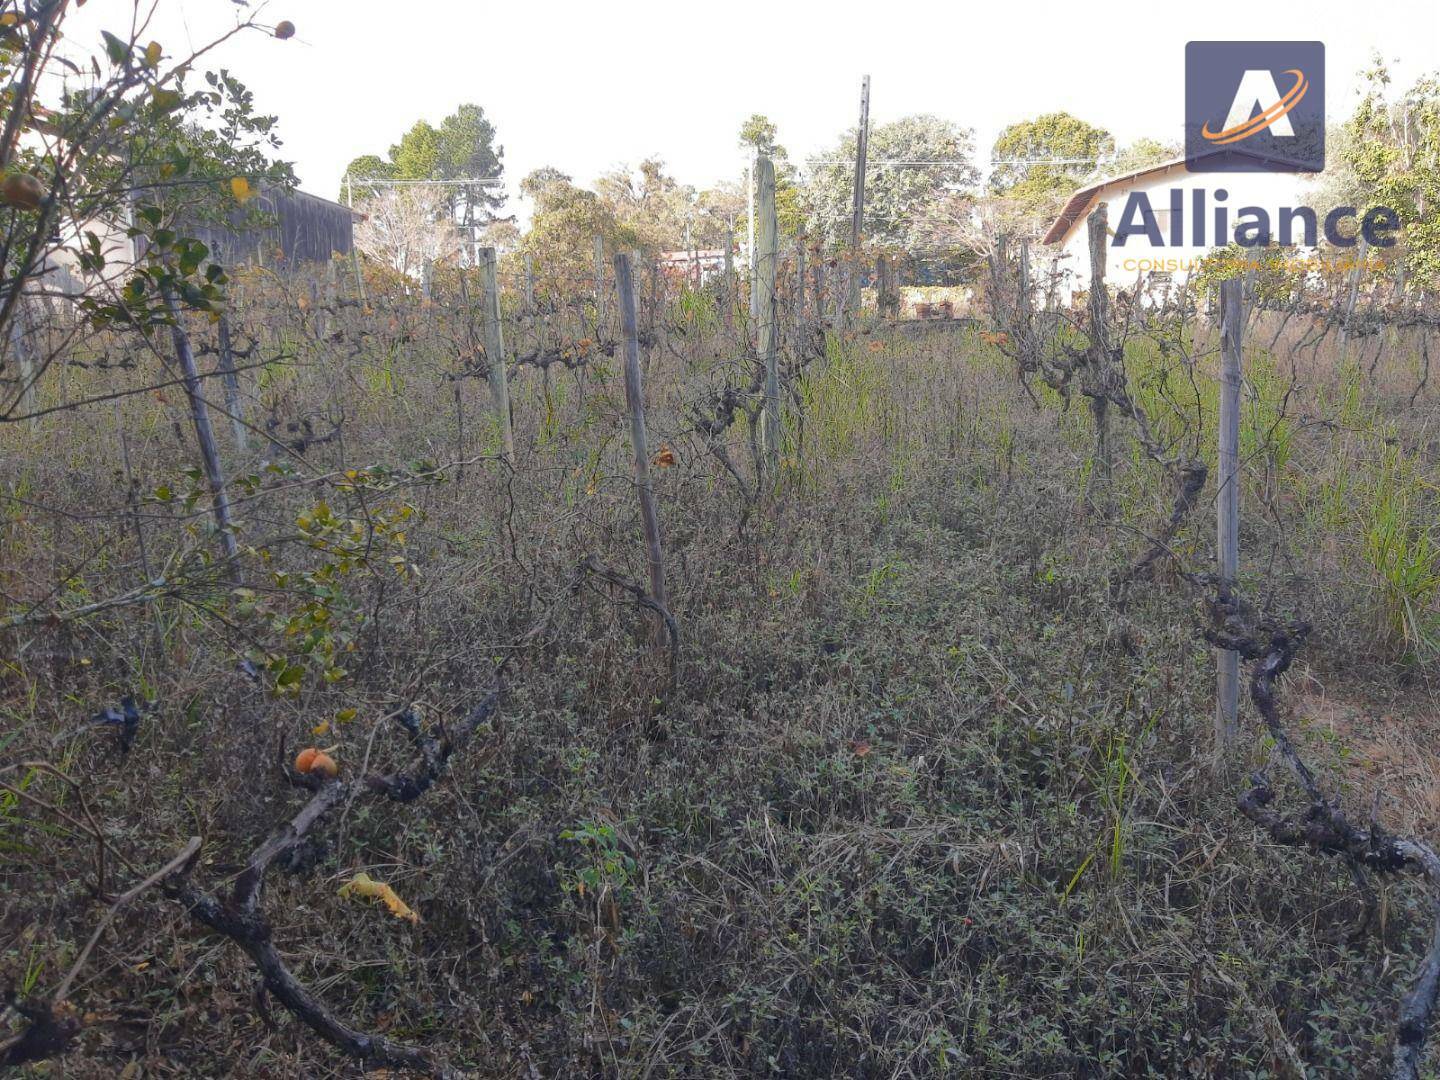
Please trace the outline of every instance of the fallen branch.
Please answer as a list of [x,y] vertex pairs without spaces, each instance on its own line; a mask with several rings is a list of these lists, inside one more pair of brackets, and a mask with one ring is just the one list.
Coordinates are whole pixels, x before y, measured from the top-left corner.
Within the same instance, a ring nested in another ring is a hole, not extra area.
[[0,1046],[0,1066],[13,1067],[58,1056],[66,1052],[82,1027],[79,1014],[66,1000],[75,981],[103,934],[120,911],[146,891],[188,866],[201,849],[201,837],[191,838],[182,850],[167,863],[113,901],[56,990],[48,999],[19,999],[11,989],[6,996],[6,1004],[30,1022],[25,1030]]
[[264,1011],[263,995],[269,993],[311,1030],[365,1065],[421,1070],[440,1077],[450,1073],[430,1050],[362,1032],[344,1023],[290,971],[273,941],[273,930],[260,908],[261,892],[268,869],[296,848],[330,812],[356,794],[366,792],[403,804],[417,800],[443,775],[454,752],[467,745],[477,728],[495,712],[499,697],[498,683],[452,732],[442,730],[438,738],[425,732],[414,714],[407,708],[394,716],[419,749],[419,762],[409,771],[386,774],[369,774],[350,781],[320,780],[307,804],[287,823],[255,849],[236,881],[229,900],[202,891],[183,879],[172,886],[172,895],[200,922],[234,942],[251,959],[261,977],[260,1008]]
[[1304,847],[1346,859],[1353,867],[1384,873],[1420,872],[1431,886],[1434,923],[1430,944],[1410,990],[1401,1004],[1391,1076],[1397,1080],[1418,1080],[1425,1044],[1440,993],[1440,857],[1427,845],[1413,839],[1386,835],[1374,821],[1368,829],[1352,825],[1337,802],[1327,798],[1281,722],[1275,692],[1276,681],[1288,669],[1311,627],[1305,623],[1286,624],[1259,615],[1221,583],[1210,608],[1214,625],[1204,636],[1219,648],[1233,650],[1252,663],[1251,698],[1279,752],[1310,802],[1301,813],[1287,814],[1272,808],[1276,795],[1264,770],[1252,776],[1252,787],[1238,799],[1239,810],[1280,844]]

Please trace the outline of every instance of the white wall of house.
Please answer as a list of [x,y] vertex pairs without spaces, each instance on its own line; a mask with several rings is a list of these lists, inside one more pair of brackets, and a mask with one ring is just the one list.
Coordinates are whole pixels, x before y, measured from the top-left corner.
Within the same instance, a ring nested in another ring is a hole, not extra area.
[[[1089,288],[1088,215],[1101,201],[1107,203],[1111,237],[1106,270],[1107,283],[1113,288],[1131,289],[1150,274],[1169,274],[1172,285],[1180,286],[1205,255],[1231,242],[1241,207],[1261,207],[1269,216],[1272,241],[1279,239],[1280,209],[1305,204],[1306,179],[1295,173],[1267,172],[1190,173],[1181,164],[1166,170],[1120,179],[1099,189],[1059,243],[1049,245],[1060,273],[1055,298],[1064,303],[1077,291]],[[1131,192],[1147,193],[1164,244],[1157,247],[1142,233],[1128,235],[1123,246],[1114,246],[1115,236]],[[1181,190],[1187,246],[1170,247],[1171,189]],[[1190,217],[1196,188],[1206,192],[1205,244],[1188,244],[1195,236]],[[1215,237],[1214,218],[1216,190],[1227,191],[1228,228],[1224,237]],[[1300,245],[1302,229],[1297,221],[1294,231],[1295,242]],[[1323,218],[1316,226],[1323,237]],[[1163,282],[1163,276],[1151,283],[1156,286]]]
[[[63,294],[73,298],[88,292],[113,290],[121,287],[133,272],[136,260],[135,243],[128,235],[124,225],[94,219],[78,223],[63,217],[57,228],[61,243],[50,250],[42,267],[42,288],[48,295]],[[89,249],[87,232],[93,232],[99,240],[106,267],[98,274],[81,271],[79,263],[79,251]]]

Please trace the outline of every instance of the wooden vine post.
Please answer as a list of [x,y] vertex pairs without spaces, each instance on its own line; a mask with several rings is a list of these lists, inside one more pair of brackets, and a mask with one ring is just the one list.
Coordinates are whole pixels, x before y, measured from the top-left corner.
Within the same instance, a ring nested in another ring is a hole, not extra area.
[[[353,243],[353,234],[350,249],[351,261],[357,288],[357,296],[362,309],[366,306],[367,302],[359,250]],[[348,172],[345,178],[347,201],[347,206],[352,210],[352,235],[355,215],[354,209],[353,186]]]
[[222,313],[217,322],[219,365],[223,383],[226,407],[226,411],[230,418],[237,450],[243,454],[248,449],[248,440],[244,417],[244,408],[235,361],[232,337],[228,316]]
[[1034,307],[1031,294],[1029,246],[1029,238],[1022,238],[1019,246],[1018,259],[1018,319],[1022,348],[1028,345],[1031,338],[1030,333]]
[[759,306],[759,298],[756,289],[757,257],[756,248],[756,210],[755,195],[756,169],[754,158],[746,167],[747,217],[747,244],[749,321],[748,332],[752,335],[758,322]]
[[845,322],[850,322],[858,316],[860,307],[861,285],[860,249],[863,229],[866,163],[867,158],[870,98],[870,76],[865,74],[862,81],[861,104],[856,146],[848,272],[848,286],[845,309]]
[[[1243,282],[1236,277],[1220,283],[1221,324],[1221,370],[1218,433],[1217,570],[1224,590],[1233,589],[1238,571],[1239,492],[1239,420],[1242,367],[1244,312]],[[1215,719],[1215,751],[1218,769],[1230,759],[1238,731],[1239,673],[1239,655],[1235,650],[1217,650],[1217,705]]]
[[882,253],[877,257],[876,276],[877,310],[882,319],[892,321],[898,319],[901,305],[899,290],[897,266],[893,256]]
[[[23,295],[18,297],[13,309],[9,327],[12,351],[17,365],[21,389],[19,405],[24,413],[34,412],[35,402],[34,391],[35,381],[31,334],[31,325],[26,301]],[[37,425],[37,419],[32,417],[29,422],[32,429]]]
[[727,330],[733,327],[735,297],[736,293],[735,284],[733,251],[734,241],[734,230],[732,224],[727,223],[724,246],[724,262],[722,300],[722,315],[724,324]]
[[167,284],[162,287],[162,296],[171,320],[172,340],[181,369],[193,423],[200,449],[203,469],[211,493],[214,518],[227,564],[227,575],[232,582],[239,584],[238,542],[234,528],[223,469],[206,402],[202,394],[201,380],[191,344],[182,320],[182,313],[172,288]]
[[1106,488],[1106,506],[1110,506],[1112,465],[1109,433],[1108,398],[1100,392],[1104,380],[1109,377],[1110,358],[1108,294],[1106,284],[1108,233],[1108,205],[1102,202],[1087,218],[1090,271],[1088,310],[1090,345],[1087,360],[1089,379],[1096,384],[1097,392],[1089,395],[1096,428],[1096,469]]
[[764,369],[764,409],[762,429],[762,468],[772,484],[778,479],[781,436],[780,393],[778,371],[778,346],[779,326],[776,296],[778,237],[775,172],[772,160],[762,154],[756,161],[757,189],[757,253],[755,293],[758,297],[757,352]]
[[[645,542],[651,600],[665,612],[669,611],[664,578],[663,551],[653,486],[650,475],[650,459],[645,419],[643,378],[640,361],[635,295],[631,257],[623,252],[615,256],[615,272],[623,345],[623,377],[634,459],[634,475],[639,498]],[[663,648],[668,631],[663,616],[658,614],[653,625],[656,645]]]
[[803,220],[798,229],[794,247],[795,255],[795,270],[793,300],[793,313],[797,344],[801,339],[805,326],[806,314],[806,245],[807,237]]
[[606,300],[606,264],[604,240],[602,234],[596,233],[593,238],[594,262],[594,295],[597,338],[604,339],[604,327],[607,321]]
[[489,380],[502,441],[504,459],[513,466],[515,459],[513,431],[506,368],[506,363],[498,281],[496,251],[494,247],[482,247],[478,252],[483,294],[482,305],[484,344],[489,364]]
[[1357,301],[1362,272],[1368,256],[1366,240],[1361,236],[1357,247],[1353,265],[1348,276],[1347,293],[1343,310],[1343,315],[1338,334],[1339,355],[1342,365],[1348,358],[1348,345],[1353,316]]

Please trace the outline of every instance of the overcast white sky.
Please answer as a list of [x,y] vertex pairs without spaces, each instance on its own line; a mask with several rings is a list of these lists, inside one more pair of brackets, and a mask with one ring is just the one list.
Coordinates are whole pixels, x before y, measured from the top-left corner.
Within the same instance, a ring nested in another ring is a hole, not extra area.
[[[792,3],[728,0],[714,6],[671,2],[402,0],[270,0],[259,18],[293,20],[299,33],[289,42],[245,34],[214,57],[251,86],[261,110],[278,114],[285,150],[306,189],[333,198],[348,160],[366,151],[382,154],[419,117],[437,122],[463,101],[481,104],[497,128],[512,197],[504,212],[528,212],[514,197],[515,183],[535,166],[554,165],[586,184],[608,168],[658,153],[682,181],[702,186],[744,174],[735,132],[753,111],[770,115],[793,159],[822,152],[857,120],[860,75],[872,76],[872,124],[926,111],[975,129],[982,157],[1005,124],[1059,108],[1111,130],[1122,144],[1141,136],[1181,138],[1184,44],[1189,39],[1320,40],[1327,46],[1327,112],[1332,120],[1347,115],[1355,99],[1358,72],[1378,48],[1402,86],[1440,67],[1440,1],[1426,0],[1273,4],[1255,0],[1054,3],[1031,0],[979,5],[956,3]],[[159,0],[151,34],[171,54],[211,39],[242,11],[229,0]],[[72,50],[99,40],[98,29],[130,21],[126,0],[91,0],[67,25]]]

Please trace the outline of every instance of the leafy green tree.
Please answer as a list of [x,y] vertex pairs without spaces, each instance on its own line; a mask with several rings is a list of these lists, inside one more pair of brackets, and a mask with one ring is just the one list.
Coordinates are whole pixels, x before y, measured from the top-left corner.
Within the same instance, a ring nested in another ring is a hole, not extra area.
[[1183,156],[1183,147],[1178,143],[1169,143],[1147,137],[1143,137],[1123,148],[1109,163],[1103,163],[1103,171],[1106,176],[1123,176],[1156,165],[1175,160]]
[[[466,103],[435,126],[424,120],[417,121],[389,150],[386,159],[370,153],[353,159],[347,170],[349,175],[401,180],[459,180],[494,181],[503,178],[503,149],[495,144],[496,130],[479,105]],[[466,230],[494,219],[494,212],[504,204],[504,194],[497,184],[449,185],[445,195],[454,222]]]
[[1011,125],[1003,130],[992,148],[992,159],[998,162],[990,176],[990,190],[1037,208],[1048,205],[1070,194],[1114,155],[1115,143],[1110,133],[1064,112],[1056,112]]
[[543,294],[556,297],[574,293],[574,289],[587,287],[593,276],[594,236],[600,234],[608,251],[622,250],[635,246],[635,236],[621,226],[610,206],[596,193],[576,186],[557,172],[534,191],[535,206],[530,225],[519,246],[519,251],[533,256],[539,285]]
[[374,154],[366,154],[352,160],[346,169],[346,179],[342,179],[338,201],[345,202],[352,199],[356,203],[375,196],[382,188],[360,183],[366,179],[393,179],[397,177],[396,167],[391,161]]
[[[863,229],[868,242],[918,252],[931,240],[931,217],[942,204],[952,204],[954,194],[972,195],[980,177],[974,162],[973,131],[931,115],[915,115],[873,128],[869,136]],[[808,187],[813,226],[827,242],[836,247],[848,241],[851,217],[856,134],[851,132],[823,157],[836,163],[817,167]],[[884,166],[885,161],[922,161],[928,164]]]
[[780,236],[795,237],[806,224],[807,210],[795,167],[790,161],[786,148],[778,142],[778,128],[767,116],[756,113],[742,123],[739,134],[740,146],[755,154],[768,155],[774,164],[776,177],[776,205]]
[[1395,252],[1412,284],[1428,288],[1440,287],[1440,177],[1440,82],[1434,75],[1421,78],[1406,93],[1392,97],[1388,88],[1392,79],[1386,66],[1377,59],[1364,74],[1368,89],[1350,119],[1343,125],[1329,155],[1333,165],[1327,172],[1330,180],[1321,200],[1331,205],[1355,205],[1359,216],[1376,207],[1389,207],[1396,213],[1400,227]]
[[617,222],[633,236],[635,246],[648,253],[684,248],[686,241],[686,226],[693,223],[692,207],[696,196],[694,188],[680,183],[665,171],[663,160],[653,157],[641,162],[636,170],[623,166],[599,177],[595,185],[596,192],[610,210]]
[[389,148],[389,159],[393,164],[398,178],[411,179],[443,179],[440,168],[441,142],[439,131],[426,121],[420,120],[402,136],[399,142]]
[[533,200],[539,199],[550,185],[556,183],[572,183],[571,176],[552,166],[543,166],[533,170],[519,182],[519,191],[522,196]]
[[[727,236],[744,218],[746,211],[746,199],[742,185],[730,181],[697,192],[693,205],[693,242],[697,248],[723,248]],[[777,211],[781,216],[782,233],[784,229],[784,207],[779,202],[777,182]],[[791,190],[797,200],[798,193],[792,184]]]
[[740,145],[758,154],[765,154],[777,161],[788,160],[787,150],[777,142],[778,128],[767,116],[756,113],[742,123],[739,134]]
[[338,200],[344,203],[352,200],[356,203],[375,196],[382,188],[362,183],[365,179],[395,179],[397,174],[396,168],[392,162],[375,154],[366,154],[352,160],[347,167],[345,176],[342,180]]

